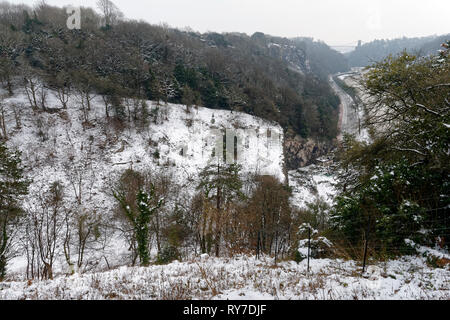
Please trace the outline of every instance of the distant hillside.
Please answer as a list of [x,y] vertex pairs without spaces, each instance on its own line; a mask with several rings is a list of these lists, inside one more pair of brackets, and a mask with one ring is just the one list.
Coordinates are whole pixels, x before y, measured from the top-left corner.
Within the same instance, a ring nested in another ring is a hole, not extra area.
[[[5,3],[0,3],[0,72],[3,84],[10,89],[26,74],[33,74],[52,88],[70,87],[93,92],[110,98],[116,102],[123,98],[134,97],[151,100],[161,100],[171,103],[195,104],[210,108],[240,111],[280,123],[292,135],[298,134],[304,138],[317,138],[323,140],[331,140],[336,137],[339,99],[332,91],[326,79],[327,74],[347,69],[344,57],[324,44],[305,39],[290,40],[257,33],[252,36],[237,33],[219,34],[177,30],[164,25],[156,26],[140,21],[112,19],[110,24],[102,24],[103,17],[90,8],[82,8],[81,30],[69,30],[66,26],[67,15],[64,9],[47,5],[43,3],[33,8]],[[120,109],[116,116],[121,118]]]
[[422,55],[426,55],[434,53],[440,49],[441,44],[450,38],[450,34],[447,35],[422,37],[418,38],[406,38],[406,37],[390,40],[375,40],[358,47],[353,51],[347,54],[346,53],[350,67],[364,67],[381,60],[391,54],[395,55],[405,50],[412,53],[417,53]]
[[321,77],[327,78],[327,75],[348,71],[349,67],[348,62],[345,56],[339,52],[333,49],[323,42],[319,41],[314,41],[312,38],[298,37],[293,39],[294,43],[305,51],[307,57],[310,70]]

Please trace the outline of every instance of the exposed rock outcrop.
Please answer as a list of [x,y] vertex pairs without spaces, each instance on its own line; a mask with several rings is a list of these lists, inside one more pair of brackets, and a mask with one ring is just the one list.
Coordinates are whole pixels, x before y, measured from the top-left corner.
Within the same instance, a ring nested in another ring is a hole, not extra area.
[[305,139],[298,136],[294,137],[286,137],[284,142],[285,156],[285,163],[288,170],[294,170],[300,167],[308,166],[314,162],[318,158],[328,153],[333,149],[334,145],[332,142],[320,142],[310,138],[306,139]]

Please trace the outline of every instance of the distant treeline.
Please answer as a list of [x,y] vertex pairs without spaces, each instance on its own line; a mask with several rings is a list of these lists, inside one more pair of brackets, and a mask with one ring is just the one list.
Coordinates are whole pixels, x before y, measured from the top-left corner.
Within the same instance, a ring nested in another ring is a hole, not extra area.
[[450,34],[440,36],[432,36],[416,38],[406,38],[406,37],[390,40],[376,40],[362,45],[358,47],[353,51],[347,54],[348,62],[351,67],[364,67],[380,61],[382,60],[391,54],[396,55],[406,50],[407,52],[415,54],[424,55],[436,54],[437,50],[440,50],[441,44],[450,39]]
[[258,32],[252,36],[234,33],[223,34],[213,33],[202,34],[188,30],[182,31],[163,25],[156,26],[141,21],[125,20],[116,7],[101,14],[90,8],[81,8],[81,30],[69,30],[66,26],[68,16],[65,9],[51,6],[43,2],[32,8],[22,5],[0,3],[0,71],[3,84],[11,92],[19,79],[30,78],[30,72],[52,88],[79,87],[85,92],[91,91],[116,102],[125,97],[130,97],[240,111],[278,122],[292,135],[332,140],[337,134],[337,125],[339,98],[333,92],[326,79],[327,75],[349,69],[344,57],[323,43],[307,39],[290,39],[271,37]]

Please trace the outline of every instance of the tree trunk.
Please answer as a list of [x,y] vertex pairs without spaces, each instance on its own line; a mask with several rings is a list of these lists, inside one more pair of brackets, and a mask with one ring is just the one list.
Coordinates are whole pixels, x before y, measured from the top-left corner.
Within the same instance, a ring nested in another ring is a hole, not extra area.
[[7,140],[8,139],[7,134],[5,120],[4,108],[2,105],[1,110],[1,115],[0,119],[1,121],[1,125],[3,137],[3,139]]

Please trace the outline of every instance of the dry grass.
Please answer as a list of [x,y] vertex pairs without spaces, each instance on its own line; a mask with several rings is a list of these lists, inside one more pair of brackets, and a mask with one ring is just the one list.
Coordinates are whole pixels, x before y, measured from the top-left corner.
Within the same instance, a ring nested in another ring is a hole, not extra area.
[[[411,286],[419,286],[420,290],[408,292],[408,296],[415,298],[441,298],[448,299],[450,290],[447,285],[439,284],[429,269],[410,273],[404,269],[383,270],[382,266],[375,267],[381,272],[374,278],[362,278],[356,263],[352,261],[334,260],[315,260],[310,273],[306,273],[306,264],[297,264],[293,262],[282,262],[275,266],[272,259],[266,256],[257,261],[253,257],[241,256],[240,257],[219,259],[210,257],[194,258],[186,262],[161,266],[137,267],[124,267],[102,273],[97,273],[58,278],[53,281],[5,283],[0,285],[0,299],[5,298],[9,289],[19,295],[11,298],[24,299],[109,299],[115,300],[132,299],[180,300],[199,299],[224,299],[231,292],[244,298],[251,297],[251,293],[277,299],[379,299],[380,281],[384,279],[398,283],[398,287],[388,284],[383,290],[385,295],[394,297],[404,285],[408,291]],[[441,275],[447,271],[440,269]]]

